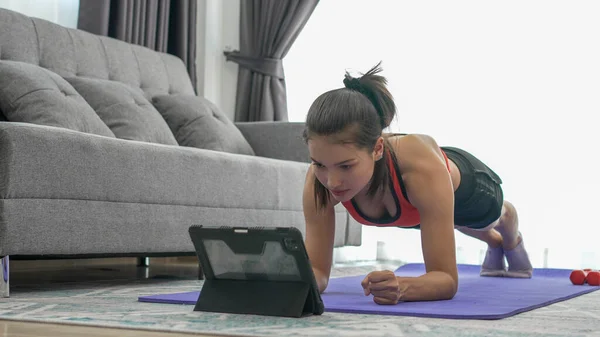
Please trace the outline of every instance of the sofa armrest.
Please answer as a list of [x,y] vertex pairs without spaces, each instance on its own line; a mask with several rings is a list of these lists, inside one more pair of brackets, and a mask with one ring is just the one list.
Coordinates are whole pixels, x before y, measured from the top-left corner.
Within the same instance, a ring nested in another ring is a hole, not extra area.
[[253,149],[257,156],[302,162],[310,162],[309,153],[307,147],[302,138],[302,133],[304,129],[304,123],[300,122],[236,122],[235,124]]

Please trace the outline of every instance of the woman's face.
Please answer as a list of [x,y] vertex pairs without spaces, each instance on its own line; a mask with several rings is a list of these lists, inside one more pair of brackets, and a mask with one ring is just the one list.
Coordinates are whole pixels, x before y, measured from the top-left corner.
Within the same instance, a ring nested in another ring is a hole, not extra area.
[[374,151],[370,152],[363,149],[358,149],[353,143],[339,143],[330,136],[314,136],[309,139],[308,144],[308,148],[316,178],[330,191],[333,198],[341,202],[350,200],[362,191],[366,190],[373,174],[374,168],[374,162],[380,155],[382,151],[378,151],[380,141],[376,146]]

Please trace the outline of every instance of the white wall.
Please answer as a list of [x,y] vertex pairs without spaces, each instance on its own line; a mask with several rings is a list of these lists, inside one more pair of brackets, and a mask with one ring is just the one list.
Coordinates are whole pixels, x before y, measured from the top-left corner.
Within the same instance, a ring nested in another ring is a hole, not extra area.
[[233,62],[227,62],[223,53],[224,50],[232,50],[239,49],[239,30],[240,0],[200,0],[198,4],[198,20],[197,41],[198,45],[197,56],[198,94],[208,99],[217,105],[223,113],[233,120],[234,116],[236,87],[237,81],[238,65]]
[[[502,177],[505,197],[516,205],[519,212],[520,226],[534,265],[564,268],[600,268],[600,248],[596,234],[600,223],[597,216],[600,158],[596,154],[600,139],[596,121],[600,106],[600,65],[599,22],[600,1],[511,0],[497,2],[470,0],[391,1],[387,0],[344,0],[344,7],[334,0],[322,0],[284,60],[287,81],[289,121],[303,121],[312,101],[324,91],[341,87],[345,68],[365,71],[380,60],[398,107],[398,120],[393,123],[391,131],[426,133],[434,136],[439,144],[463,147],[482,159]],[[412,262],[421,262],[419,231],[412,231],[364,227],[363,242],[380,241],[390,257]],[[463,263],[479,263],[485,246],[457,232],[458,260]],[[360,24],[348,24],[348,18],[360,18]]]

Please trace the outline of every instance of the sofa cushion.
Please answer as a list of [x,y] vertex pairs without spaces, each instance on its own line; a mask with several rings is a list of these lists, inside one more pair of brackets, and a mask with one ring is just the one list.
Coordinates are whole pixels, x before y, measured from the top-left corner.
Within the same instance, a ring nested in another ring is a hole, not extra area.
[[0,62],[0,110],[7,121],[29,123],[66,128],[77,131],[115,138],[115,136],[84,99],[79,95],[75,89],[60,76],[44,68],[28,63],[4,60]]
[[255,155],[254,151],[236,126],[210,101],[202,97],[191,95],[160,95],[153,98],[153,104],[162,115],[171,129],[179,145],[232,153],[251,155]]
[[121,139],[133,140],[170,145],[178,145],[167,124],[160,114],[144,96],[142,90],[120,82],[100,79],[81,77],[69,77],[65,78],[85,99],[117,137]]

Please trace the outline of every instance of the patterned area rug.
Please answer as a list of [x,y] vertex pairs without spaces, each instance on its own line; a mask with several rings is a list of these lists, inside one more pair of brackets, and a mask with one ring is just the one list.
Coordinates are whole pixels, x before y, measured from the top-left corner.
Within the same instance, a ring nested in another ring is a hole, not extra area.
[[[0,299],[0,319],[86,325],[94,326],[210,334],[230,336],[399,336],[600,336],[600,291],[595,292],[502,320],[458,320],[389,316],[331,313],[305,318],[287,318],[195,312],[193,306],[165,304],[143,303],[137,301],[138,296],[174,292],[198,291],[203,281],[175,278],[166,276],[137,281],[114,281],[90,282],[45,286],[12,287],[11,299]],[[354,267],[334,269],[333,277],[363,275],[373,267]]]

